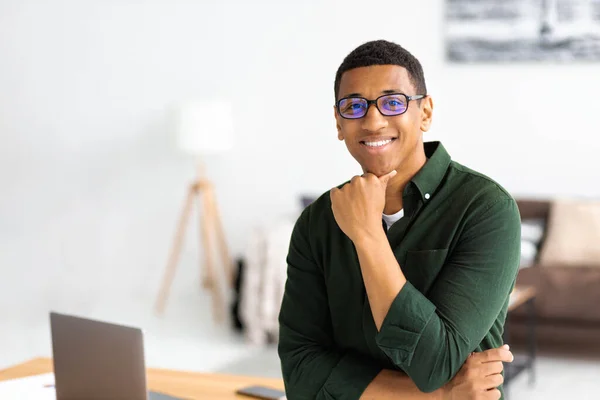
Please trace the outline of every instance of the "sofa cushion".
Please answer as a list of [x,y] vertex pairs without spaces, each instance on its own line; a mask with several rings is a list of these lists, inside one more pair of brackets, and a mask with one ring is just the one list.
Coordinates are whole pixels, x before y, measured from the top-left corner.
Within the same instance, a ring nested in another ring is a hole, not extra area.
[[600,202],[562,199],[553,202],[551,207],[547,234],[541,250],[539,262],[545,267],[559,266],[564,267],[600,267]]
[[[600,303],[600,268],[566,267],[547,268],[542,265],[536,265],[530,268],[520,270],[517,279],[517,285],[532,286],[536,288],[536,315],[541,319],[550,319],[563,320],[566,324],[573,323],[600,323],[600,307],[591,306]],[[527,316],[527,307],[520,307],[510,313],[521,316]]]

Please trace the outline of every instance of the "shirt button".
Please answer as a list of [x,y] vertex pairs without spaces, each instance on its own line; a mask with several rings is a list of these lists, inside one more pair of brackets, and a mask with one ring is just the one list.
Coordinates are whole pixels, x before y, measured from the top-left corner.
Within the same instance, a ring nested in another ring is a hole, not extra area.
[[424,197],[425,197],[426,200],[430,199],[430,197],[431,197],[429,193],[426,193]]

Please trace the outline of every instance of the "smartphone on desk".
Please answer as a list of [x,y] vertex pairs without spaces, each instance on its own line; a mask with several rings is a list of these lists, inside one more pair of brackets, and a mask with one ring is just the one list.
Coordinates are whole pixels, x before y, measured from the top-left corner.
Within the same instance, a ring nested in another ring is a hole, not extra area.
[[236,394],[242,395],[257,399],[268,400],[286,400],[286,396],[284,391],[279,390],[266,387],[262,386],[250,386],[248,387],[242,388],[236,391]]

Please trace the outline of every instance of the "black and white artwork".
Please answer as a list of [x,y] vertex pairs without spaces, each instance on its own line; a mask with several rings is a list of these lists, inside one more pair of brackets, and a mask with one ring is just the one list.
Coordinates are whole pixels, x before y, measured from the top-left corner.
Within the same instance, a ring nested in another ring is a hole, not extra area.
[[454,62],[507,62],[530,61],[600,61],[600,0],[446,0],[446,52],[448,60]]

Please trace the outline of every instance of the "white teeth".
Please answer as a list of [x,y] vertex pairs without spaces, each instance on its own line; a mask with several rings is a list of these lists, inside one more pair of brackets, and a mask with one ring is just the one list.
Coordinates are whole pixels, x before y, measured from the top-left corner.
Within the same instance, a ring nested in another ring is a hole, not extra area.
[[374,142],[364,142],[364,144],[370,147],[380,147],[385,145],[391,142],[393,140],[391,139],[387,139],[389,140],[385,140]]

